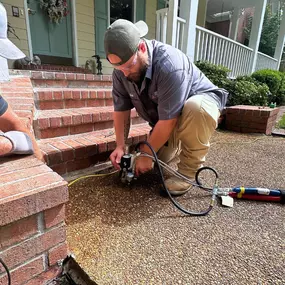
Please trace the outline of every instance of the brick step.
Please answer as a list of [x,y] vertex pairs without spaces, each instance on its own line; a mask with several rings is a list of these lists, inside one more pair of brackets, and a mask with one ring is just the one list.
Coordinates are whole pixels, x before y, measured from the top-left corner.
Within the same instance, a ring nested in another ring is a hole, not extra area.
[[[36,214],[49,208],[52,208],[67,201],[68,199],[66,182],[58,175],[52,171],[42,162],[37,159],[32,155],[28,156],[20,156],[6,157],[1,159],[0,170],[0,227],[29,216]],[[14,255],[13,260],[17,259]]]
[[[1,256],[9,269],[11,274],[11,284],[33,284],[28,280],[47,270],[48,265],[54,264],[55,253],[59,253],[58,258],[62,258],[60,251],[56,251],[66,241],[65,225],[64,204],[68,202],[68,189],[66,181],[42,162],[37,159],[32,155],[28,156],[20,156],[16,156],[1,158],[0,169],[0,248]],[[0,284],[8,284],[7,275],[3,273],[3,267],[0,268]],[[44,284],[44,279],[40,283],[39,279],[37,284]]]
[[72,73],[57,72],[35,71],[30,71],[30,76],[34,87],[63,87],[61,88],[73,87],[77,88],[80,87],[84,88],[105,87],[112,87],[112,75],[96,75],[92,74]]
[[93,73],[89,70],[81,67],[70,66],[58,65],[45,64],[41,64],[43,65],[33,65],[23,66],[22,65],[21,70],[25,70],[50,71],[74,73],[86,73],[88,74]]
[[[94,164],[104,161],[107,159],[111,151],[114,150],[116,145],[115,140],[115,135],[113,129],[105,129],[100,131],[96,131],[74,135],[65,136],[56,138],[44,139],[38,141],[39,147],[43,151],[46,162],[53,170],[62,175],[63,174],[77,170],[87,168]],[[144,124],[132,125],[127,143],[130,145],[134,145],[141,141],[146,140],[148,134],[151,129],[145,122]]]
[[[112,128],[113,126],[113,106],[108,106],[106,107],[98,107],[82,108],[68,109],[48,110],[44,110],[38,111],[36,118],[34,120],[34,128],[36,136],[39,139],[51,138],[95,131]],[[143,123],[144,121],[140,118],[135,110],[132,110],[131,115],[131,123],[134,124]]]
[[43,110],[60,109],[80,108],[85,107],[97,107],[112,106],[113,104],[112,96],[110,88],[34,88],[34,91],[37,109]]

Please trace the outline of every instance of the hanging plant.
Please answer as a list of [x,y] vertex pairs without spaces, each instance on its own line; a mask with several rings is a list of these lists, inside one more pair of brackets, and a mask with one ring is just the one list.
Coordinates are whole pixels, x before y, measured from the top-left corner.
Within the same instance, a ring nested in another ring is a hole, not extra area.
[[67,1],[68,0],[40,0],[40,6],[47,14],[52,22],[59,23],[61,22],[62,18],[67,16],[69,12],[68,10]]

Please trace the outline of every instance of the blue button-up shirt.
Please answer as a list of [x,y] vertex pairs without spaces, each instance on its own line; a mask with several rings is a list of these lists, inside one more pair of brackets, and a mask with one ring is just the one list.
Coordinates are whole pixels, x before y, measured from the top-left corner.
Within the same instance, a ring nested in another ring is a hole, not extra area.
[[135,107],[140,116],[154,126],[158,120],[166,120],[175,118],[180,115],[186,100],[190,97],[197,94],[204,94],[216,103],[221,111],[225,106],[228,94],[225,90],[217,87],[194,65],[186,55],[179,50],[169,45],[164,44],[155,40],[145,40],[148,48],[149,65],[140,89],[137,84],[128,80],[120,70],[113,70],[113,89],[112,93],[113,97],[115,111],[124,111],[129,110]]

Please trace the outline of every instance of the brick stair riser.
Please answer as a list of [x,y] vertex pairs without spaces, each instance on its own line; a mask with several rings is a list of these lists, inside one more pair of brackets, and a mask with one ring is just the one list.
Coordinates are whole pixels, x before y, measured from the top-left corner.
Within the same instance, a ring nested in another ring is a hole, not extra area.
[[[112,75],[101,75],[89,74],[69,72],[55,71],[42,71],[20,70],[10,70],[10,74],[18,76],[18,75],[23,76],[24,76],[31,79],[32,83],[37,83],[38,86],[41,82],[45,85],[47,84],[45,83],[49,83],[49,85],[61,80],[68,82],[73,81],[86,81],[102,83],[103,84],[98,84],[98,86],[106,85],[111,86],[112,82]],[[50,82],[53,81],[55,82]]]
[[91,90],[85,89],[78,89],[62,90],[53,90],[49,91],[43,90],[38,90],[35,94],[35,98],[37,109],[41,110],[64,109],[74,108],[93,107],[97,107],[112,106],[113,102],[111,92],[111,90],[105,90],[97,89],[99,90],[89,89]]
[[97,75],[89,74],[75,73],[53,72],[33,71],[29,73],[34,87],[59,87],[63,88],[78,87],[82,88],[107,87],[112,87],[112,79],[110,75]]
[[29,73],[32,80],[41,80],[39,79],[48,80],[77,80],[96,81],[112,81],[112,75],[96,75],[92,74],[72,73],[59,72],[39,71],[33,71]]
[[62,79],[64,80],[44,79],[34,79],[32,80],[34,88],[35,87],[43,87],[72,88],[83,88],[106,87],[110,87],[112,86],[112,82],[104,81],[96,81],[76,80],[68,80]]
[[[43,151],[45,159],[49,167],[50,167],[56,172],[61,175],[70,172],[81,169],[83,169],[100,162],[105,162],[108,158],[110,154],[116,147],[115,139],[115,135],[108,136],[107,130],[103,130],[101,135],[87,134],[82,134],[83,136],[79,136],[68,139],[68,138],[56,140],[51,139],[48,143],[40,145],[42,151]],[[127,143],[129,145],[136,145],[138,142],[146,140],[149,132],[149,127],[145,124],[144,130],[139,130],[133,129],[130,133]]]
[[[113,128],[113,112],[106,112],[90,114],[91,113],[84,114],[83,110],[81,115],[75,111],[75,113],[68,115],[59,117],[55,116],[50,118],[39,118],[34,121],[34,126],[35,134],[37,139],[44,139],[77,134],[84,133],[101,130]],[[145,121],[139,117],[136,112],[131,112],[131,124],[134,125],[144,123]]]

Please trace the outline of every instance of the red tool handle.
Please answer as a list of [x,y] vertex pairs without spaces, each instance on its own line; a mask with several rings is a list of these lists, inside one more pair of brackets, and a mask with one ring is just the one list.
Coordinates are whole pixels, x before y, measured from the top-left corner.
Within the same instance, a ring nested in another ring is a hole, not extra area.
[[[241,198],[239,199],[255,200],[260,201],[264,201],[279,202],[281,201],[281,197],[279,196],[274,196],[262,195],[256,194],[258,195],[252,194],[243,194]],[[237,197],[238,193],[237,193],[232,192],[228,195],[234,198],[239,198]]]

